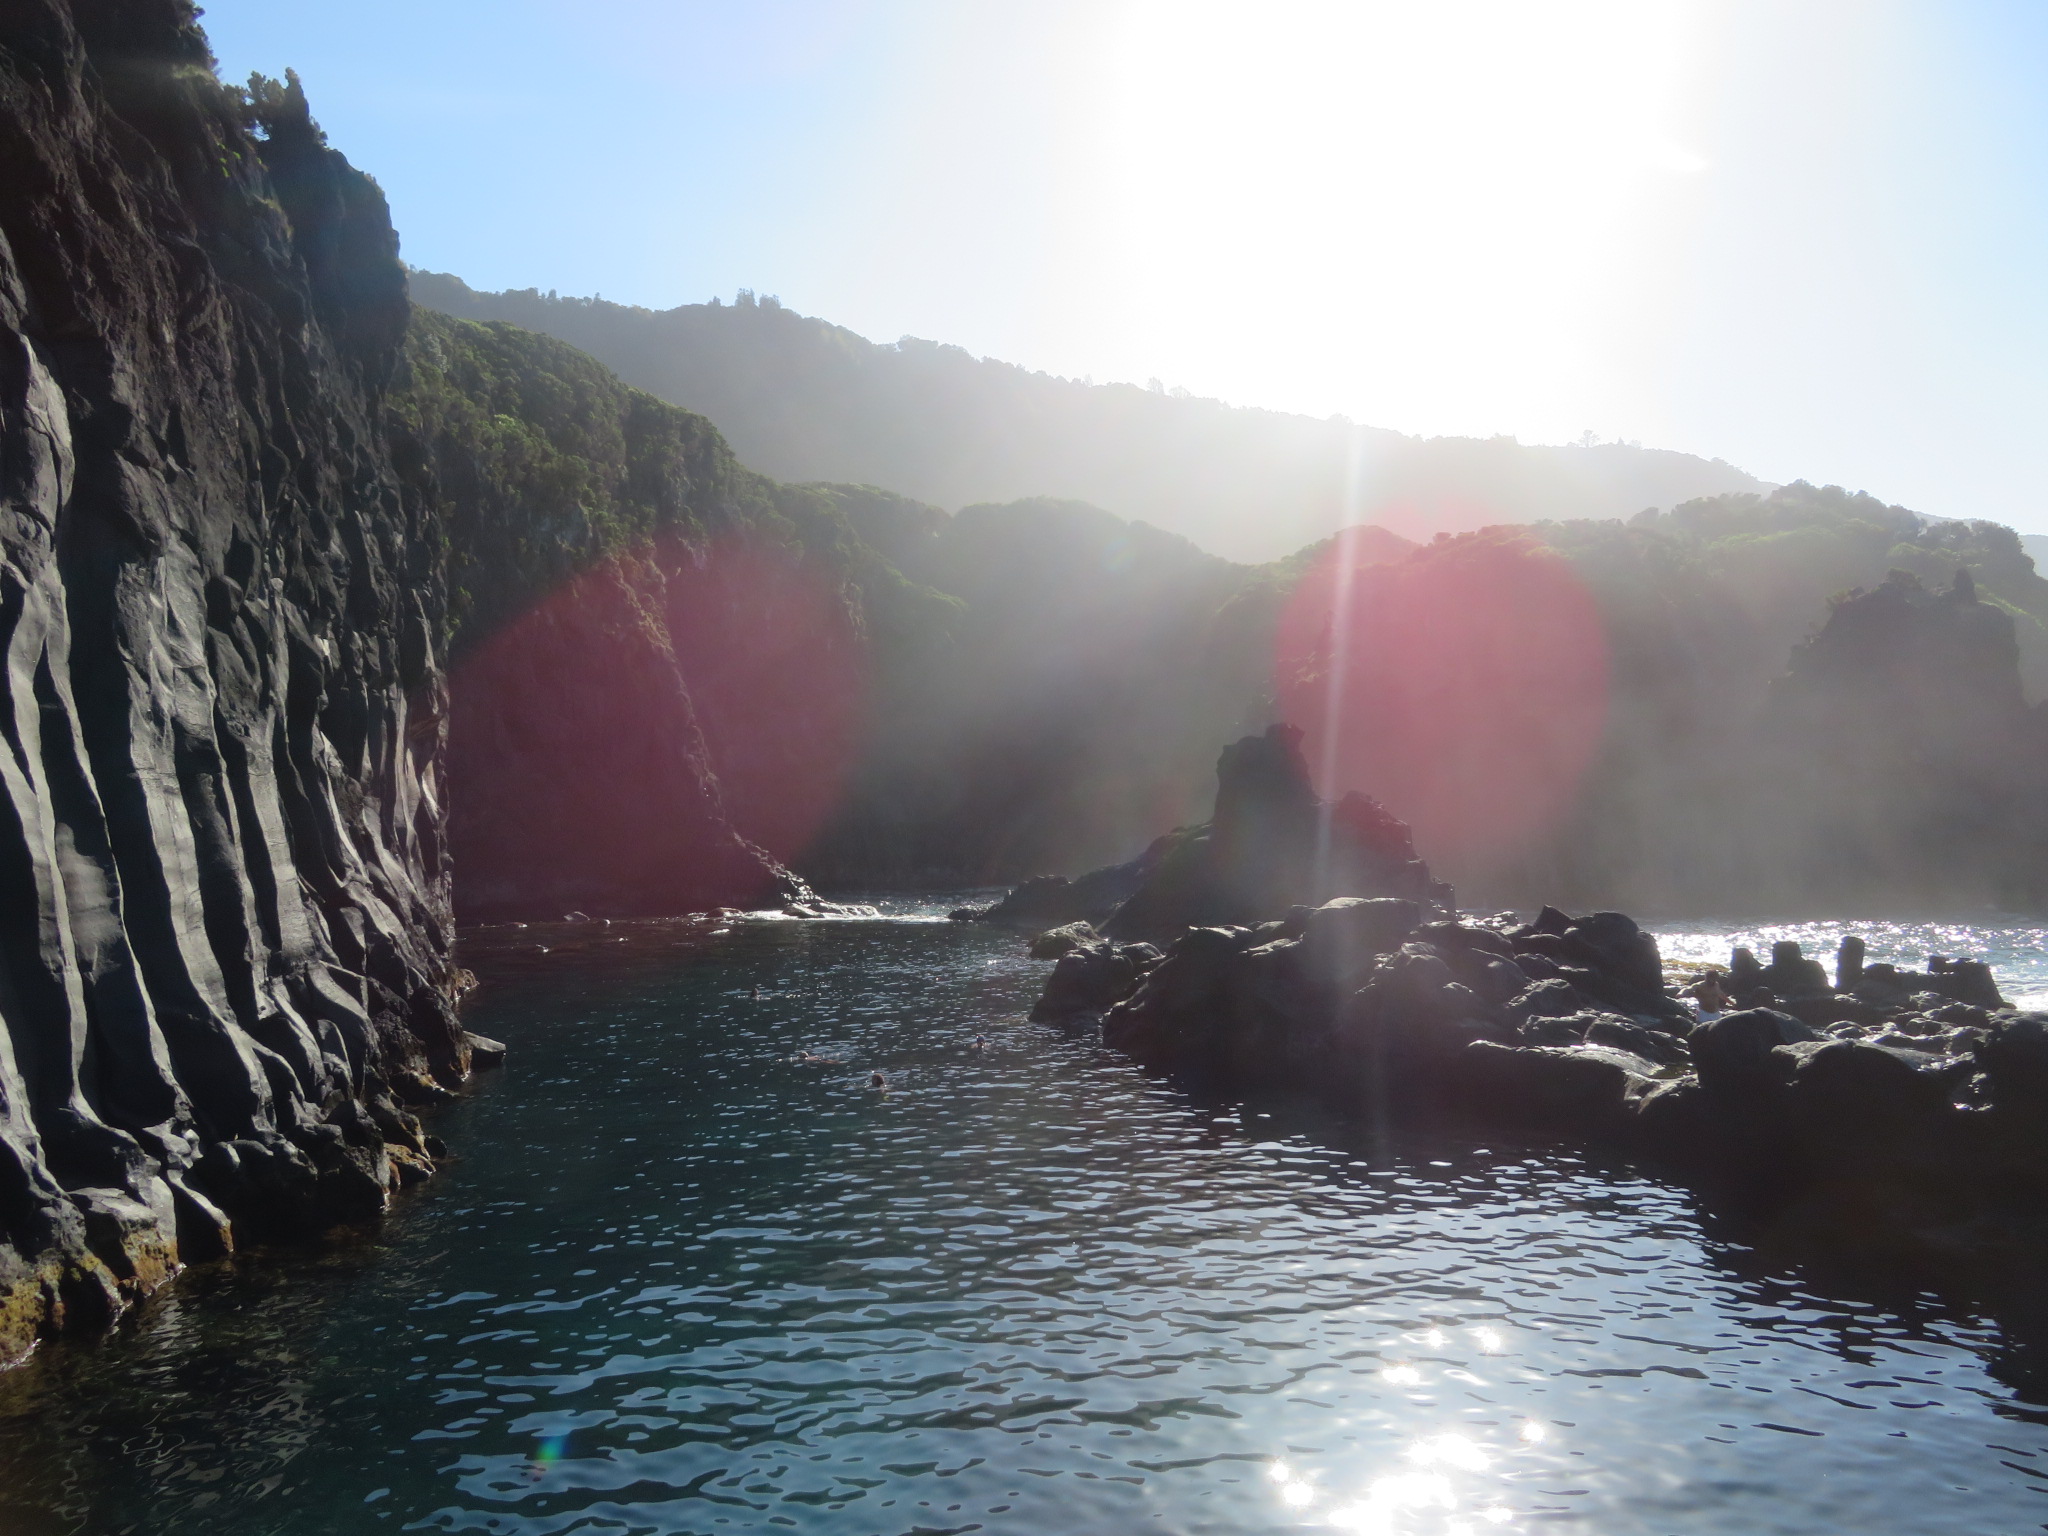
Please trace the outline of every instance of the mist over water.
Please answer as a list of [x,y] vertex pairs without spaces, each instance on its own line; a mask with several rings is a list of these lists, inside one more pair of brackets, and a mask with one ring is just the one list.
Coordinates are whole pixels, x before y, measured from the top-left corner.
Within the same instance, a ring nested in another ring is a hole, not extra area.
[[[2048,1523],[2048,1412],[1996,1377],[1998,1323],[1881,1274],[1819,1281],[1774,1266],[1684,1190],[1625,1163],[1456,1133],[1381,1133],[1298,1104],[1199,1102],[1087,1039],[1021,1021],[1043,975],[1013,937],[936,920],[956,898],[895,902],[883,921],[583,925],[478,931],[464,951],[485,982],[468,1022],[510,1044],[510,1065],[439,1118],[458,1161],[408,1199],[377,1240],[319,1258],[259,1259],[184,1281],[108,1341],[58,1348],[0,1382],[0,1532],[309,1533],[388,1529],[560,1536],[650,1532],[1368,1532],[2009,1533]],[[2039,929],[1856,925],[1877,959],[1960,952],[1992,959],[2013,992],[2044,981]],[[1781,932],[1694,924],[1663,932],[1668,955],[1713,959]],[[1782,930],[1826,953],[1842,924]]]

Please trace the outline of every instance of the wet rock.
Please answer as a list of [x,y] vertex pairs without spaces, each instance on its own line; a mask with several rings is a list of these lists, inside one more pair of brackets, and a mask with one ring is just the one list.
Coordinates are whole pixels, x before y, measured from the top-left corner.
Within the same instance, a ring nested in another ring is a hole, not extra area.
[[872,918],[879,915],[879,910],[871,904],[841,903],[820,898],[808,893],[804,899],[785,902],[780,909],[783,915],[803,919],[848,918]]
[[1490,958],[1480,963],[1473,974],[1467,976],[1467,983],[1490,1005],[1496,1007],[1504,1006],[1527,988],[1529,977],[1513,960]]
[[1839,1024],[1850,1023],[1868,1026],[1882,1024],[1889,1016],[1888,1010],[1846,994],[1832,992],[1822,995],[1777,1000],[1771,1005],[1818,1030],[1827,1030]]
[[46,0],[8,10],[0,54],[0,148],[8,219],[0,251],[0,649],[8,742],[0,900],[9,914],[0,1115],[0,1363],[19,1357],[46,1330],[111,1317],[193,1258],[383,1204],[395,1180],[365,1100],[445,1094],[472,1066],[458,1023],[444,795],[447,741],[445,533],[384,430],[408,315],[404,271],[381,193],[325,144],[294,83],[241,95],[218,84],[189,6],[159,0],[112,7]]
[[478,1069],[502,1066],[507,1054],[507,1047],[500,1041],[473,1032],[465,1031],[470,1050],[472,1066]]
[[1793,1174],[1795,1147],[1776,1099],[1747,1091],[1733,1094],[1708,1088],[1696,1074],[1688,1073],[1652,1086],[1633,1102],[1628,1138],[1649,1153],[1679,1165],[1710,1182],[1753,1187],[1765,1184],[1780,1189]]
[[1142,975],[1136,961],[1109,943],[1101,942],[1071,948],[1059,957],[1048,981],[1030,1016],[1033,1021],[1056,1021],[1103,1012],[1129,995]]
[[1599,1046],[1563,1048],[1517,1047],[1482,1040],[1465,1047],[1458,1065],[1458,1088],[1464,1100],[1511,1123],[1531,1123],[1589,1138],[1612,1134],[1626,1123],[1632,1101],[1651,1090],[1655,1066],[1638,1055]]
[[[1334,986],[1356,985],[1381,957],[1397,951],[1416,928],[1423,911],[1419,903],[1403,899],[1346,897],[1300,911],[1300,932],[1309,963]],[[1444,980],[1453,979],[1445,966]]]
[[[1301,731],[1282,724],[1228,746],[1218,758],[1216,807],[1211,821],[1161,837],[1137,860],[1066,883],[1049,880],[1029,882],[985,915],[998,922],[1011,913],[1029,913],[1032,927],[1085,918],[1113,940],[1169,942],[1186,929],[1221,924],[1247,926],[1274,918],[1295,906],[1318,907],[1338,897],[1398,897],[1423,908],[1448,909],[1451,896],[1416,855],[1407,827],[1367,797],[1352,794],[1331,805],[1316,799],[1300,749]],[[1074,892],[1083,886],[1102,898],[1084,902]]]
[[1786,1093],[1787,1120],[1812,1155],[1835,1165],[1912,1156],[1950,1113],[1951,1088],[1967,1075],[1967,1067],[1930,1053],[1893,1049],[1870,1041],[1828,1041],[1778,1047],[1778,1054],[1790,1063]]
[[1663,1029],[1648,1027],[1636,1021],[1603,1014],[1589,1021],[1582,1037],[1586,1043],[1627,1052],[1662,1066],[1684,1064],[1691,1060],[1691,1052],[1684,1041]]
[[993,905],[951,913],[956,920],[985,922],[1004,927],[1038,929],[1082,923],[1092,927],[1103,923],[1138,890],[1172,842],[1162,837],[1136,859],[1090,872],[1074,880],[1054,874],[1026,880]]
[[1984,1007],[1967,1003],[1958,1002],[1944,1005],[1930,1010],[1926,1017],[1942,1026],[1953,1028],[1958,1026],[1981,1030],[1987,1029],[1990,1024],[1990,1012]]
[[1572,1046],[1585,1043],[1588,1023],[1595,1015],[1577,1013],[1565,1016],[1540,1016],[1524,1019],[1515,1032],[1518,1043],[1534,1046]]
[[1829,997],[1833,990],[1825,968],[1818,962],[1804,957],[1800,944],[1790,939],[1773,943],[1771,963],[1760,971],[1756,981],[1784,1001]]
[[1508,1018],[1518,1024],[1525,1024],[1532,1019],[1570,1017],[1585,1012],[1588,1001],[1568,982],[1558,979],[1531,983],[1507,1003],[1503,1011]]
[[1760,1091],[1782,1081],[1785,1063],[1772,1054],[1778,1047],[1819,1038],[1815,1031],[1787,1013],[1759,1008],[1730,1013],[1695,1026],[1687,1042],[1699,1081],[1708,1092],[1738,1095]]
[[1574,920],[1563,937],[1580,942],[1597,959],[1598,967],[1629,986],[1651,994],[1660,994],[1664,984],[1662,959],[1654,936],[1643,931],[1634,920],[1619,912],[1601,911]]
[[1995,982],[1991,968],[1984,962],[1965,959],[1947,959],[1935,955],[1929,961],[1930,989],[1945,997],[1989,1011],[2008,1007]]
[[1977,1060],[1987,1079],[1991,1103],[2011,1113],[2048,1122],[2048,1014],[2026,1013],[2017,1015],[1994,1032],[1977,1050]]
[[1091,925],[1085,921],[1078,921],[1046,930],[1032,938],[1027,949],[1031,959],[1055,960],[1075,949],[1097,945],[1103,941]]
[[1866,950],[1864,941],[1856,935],[1845,935],[1839,942],[1836,959],[1835,983],[1838,990],[1846,992],[1853,990],[1861,978],[1865,962]]

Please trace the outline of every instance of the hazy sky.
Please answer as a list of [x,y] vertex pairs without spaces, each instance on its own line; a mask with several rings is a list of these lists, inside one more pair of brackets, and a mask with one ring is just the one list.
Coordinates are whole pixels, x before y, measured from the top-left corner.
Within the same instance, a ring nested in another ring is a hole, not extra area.
[[1196,393],[1432,434],[1620,437],[1725,458],[1767,478],[1840,483],[1943,516],[1987,516],[2048,533],[2048,5],[2032,0],[1748,4],[1123,0],[212,0],[206,22],[227,76],[298,69],[330,138],[388,191],[409,260],[487,288],[537,287],[663,307],[749,287],[880,340],[915,333],[1061,374],[1183,385]]

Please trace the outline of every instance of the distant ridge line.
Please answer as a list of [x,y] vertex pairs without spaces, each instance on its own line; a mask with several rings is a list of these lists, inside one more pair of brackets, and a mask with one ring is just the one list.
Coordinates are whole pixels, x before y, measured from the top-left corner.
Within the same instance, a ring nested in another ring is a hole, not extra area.
[[458,318],[509,323],[556,337],[589,353],[632,384],[711,419],[749,466],[785,481],[869,484],[947,508],[1041,496],[1081,500],[1186,537],[1211,552],[1253,564],[1281,558],[1349,523],[1378,522],[1412,538],[1497,524],[1625,517],[1707,496],[1769,492],[1773,485],[1721,460],[1626,444],[1524,445],[1510,438],[1430,438],[1126,384],[1097,384],[1057,377],[913,337],[888,345],[743,291],[737,303],[690,304],[663,311],[530,290],[482,293],[449,274],[411,272],[414,301]]

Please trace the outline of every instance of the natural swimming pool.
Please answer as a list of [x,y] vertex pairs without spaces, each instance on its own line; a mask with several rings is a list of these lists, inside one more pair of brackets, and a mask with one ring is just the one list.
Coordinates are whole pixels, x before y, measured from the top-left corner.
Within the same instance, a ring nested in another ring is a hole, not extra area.
[[[1914,1289],[1816,1281],[1757,1252],[1682,1189],[1622,1163],[1455,1134],[1385,1133],[1301,1105],[1198,1102],[1086,1039],[1020,1021],[1043,975],[1012,936],[934,922],[941,902],[898,902],[887,920],[489,930],[467,943],[484,985],[468,1019],[512,1048],[509,1064],[437,1120],[458,1159],[406,1202],[375,1241],[317,1257],[268,1257],[188,1278],[107,1342],[63,1346],[0,1382],[0,1533],[482,1531],[535,1536],[700,1532],[1272,1532],[2011,1533],[2048,1523],[2048,1414],[1993,1374],[1997,1324]],[[1994,952],[1998,934],[1956,928],[1950,950]],[[1696,924],[1666,951],[1726,943]],[[2000,974],[2026,970],[2026,943],[2011,940]]]

